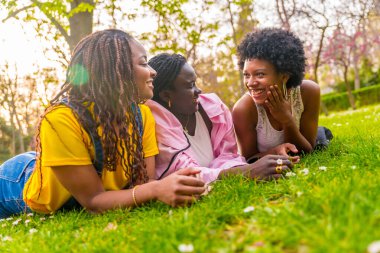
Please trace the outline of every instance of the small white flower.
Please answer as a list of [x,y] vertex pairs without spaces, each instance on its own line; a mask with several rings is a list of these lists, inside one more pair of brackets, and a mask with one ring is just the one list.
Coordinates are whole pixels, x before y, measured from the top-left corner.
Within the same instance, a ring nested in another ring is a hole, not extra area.
[[168,215],[171,216],[172,216],[173,212],[172,210],[169,210]]
[[319,170],[324,171],[328,170],[326,169],[328,168],[324,166],[320,166],[319,169]]
[[192,244],[181,244],[178,246],[178,250],[181,252],[193,252],[194,250],[194,248]]
[[111,223],[108,223],[106,227],[105,227],[103,231],[110,231],[118,229],[117,228],[117,224],[115,223],[109,222]]
[[1,239],[4,241],[12,241],[13,240],[12,237],[8,236],[5,236]]
[[54,218],[54,215],[50,215],[49,218],[52,219]]
[[38,232],[38,230],[34,228],[33,228],[29,230],[29,233],[32,234]]
[[303,192],[301,191],[297,191],[297,194],[296,192],[297,197],[299,197],[303,195]]
[[27,221],[26,219],[24,223],[27,225],[29,225],[27,224],[31,222],[31,220],[27,219]]
[[41,221],[45,221],[47,219],[45,217],[41,217],[40,220]]
[[356,165],[352,165],[351,168],[352,169],[354,170],[358,167]]
[[33,213],[28,213],[27,216],[30,217],[34,215]]
[[13,217],[10,217],[6,219],[8,221],[13,220]]
[[309,169],[307,168],[305,168],[300,171],[303,175],[308,175],[309,173]]
[[252,206],[250,206],[246,207],[243,211],[245,213],[251,212],[255,210],[256,209]]
[[284,175],[287,177],[292,177],[296,176],[296,173],[292,172],[288,172]]
[[18,225],[20,223],[21,219],[18,219],[12,223],[13,226]]
[[375,241],[373,242],[369,245],[368,245],[367,249],[368,253],[380,253],[380,241]]
[[5,221],[5,219],[0,219],[0,223],[1,222]]

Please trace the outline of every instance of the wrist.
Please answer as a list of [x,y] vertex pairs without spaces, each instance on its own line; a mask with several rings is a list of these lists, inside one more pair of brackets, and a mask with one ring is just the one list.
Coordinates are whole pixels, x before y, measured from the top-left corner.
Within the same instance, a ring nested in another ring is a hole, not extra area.
[[154,180],[156,181],[152,181],[146,184],[149,186],[149,191],[150,199],[154,200],[158,200],[159,192],[158,194],[159,190],[158,191],[159,187],[159,183],[162,181],[158,180]]
[[282,122],[282,125],[283,129],[291,128],[291,127],[295,126],[295,122],[293,118],[294,117],[291,117],[287,119],[288,120]]

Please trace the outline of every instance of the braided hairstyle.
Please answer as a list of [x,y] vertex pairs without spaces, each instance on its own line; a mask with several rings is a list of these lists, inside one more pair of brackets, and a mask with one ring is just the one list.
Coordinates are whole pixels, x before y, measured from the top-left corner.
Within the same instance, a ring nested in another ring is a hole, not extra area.
[[[81,40],[75,48],[67,71],[66,80],[57,96],[51,100],[49,105],[40,121],[36,137],[37,151],[42,155],[41,145],[39,136],[41,121],[47,113],[55,108],[64,97],[76,105],[85,106],[94,105],[94,118],[98,127],[102,127],[104,133],[100,136],[103,147],[104,157],[104,168],[109,171],[115,171],[119,160],[128,179],[131,174],[129,187],[135,184],[143,183],[148,181],[142,146],[142,137],[139,133],[139,119],[137,115],[138,106],[136,100],[139,96],[135,81],[130,43],[136,43],[131,35],[119,30],[110,29],[93,33]],[[82,115],[78,115],[74,112],[75,116],[82,125],[87,125],[86,118]]]
[[157,55],[150,59],[148,63],[157,73],[157,74],[153,81],[154,89],[154,94],[152,99],[157,102],[163,105],[166,104],[159,98],[159,93],[164,90],[174,89],[173,83],[179,74],[182,68],[187,61],[185,57],[179,54],[174,54],[162,53]]
[[244,68],[244,63],[246,60],[255,59],[265,60],[273,64],[277,72],[282,73],[288,73],[290,77],[286,85],[288,88],[295,87],[301,84],[304,76],[306,64],[306,59],[305,54],[301,40],[291,32],[277,28],[266,28],[256,32],[248,33],[238,47],[238,64],[241,70]]

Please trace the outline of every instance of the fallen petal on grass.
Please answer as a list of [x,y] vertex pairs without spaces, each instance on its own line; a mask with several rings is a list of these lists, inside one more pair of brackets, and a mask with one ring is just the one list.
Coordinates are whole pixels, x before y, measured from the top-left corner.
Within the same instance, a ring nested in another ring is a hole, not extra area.
[[32,234],[38,232],[38,230],[34,228],[33,228],[29,230],[29,233]]
[[372,243],[368,245],[367,249],[368,253],[380,253],[380,241],[376,241],[372,242]]
[[250,206],[246,207],[243,211],[245,213],[251,212],[255,210],[256,209],[252,206]]
[[192,244],[181,244],[178,246],[178,250],[181,252],[193,252],[194,250],[194,248]]
[[110,222],[112,223],[108,223],[106,227],[105,226],[104,231],[110,231],[118,229],[117,228],[117,224]]
[[2,241],[11,241],[14,239],[12,237],[8,236],[4,236],[2,239]]
[[296,176],[296,173],[292,172],[288,172],[284,175],[287,177],[292,177]]
[[21,220],[22,219],[18,219],[11,224],[14,226],[15,226],[19,224]]

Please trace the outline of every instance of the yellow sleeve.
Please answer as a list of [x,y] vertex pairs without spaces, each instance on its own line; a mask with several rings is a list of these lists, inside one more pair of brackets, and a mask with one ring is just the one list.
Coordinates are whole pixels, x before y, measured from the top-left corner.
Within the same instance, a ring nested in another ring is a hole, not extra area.
[[159,152],[157,144],[155,126],[155,121],[152,114],[151,110],[145,105],[139,105],[140,107],[141,112],[143,121],[143,149],[145,157],[150,157],[158,154]]
[[42,158],[41,161],[43,166],[49,166],[82,165],[87,165],[92,164],[90,153],[91,142],[87,133],[81,126],[71,110],[71,109],[65,106],[58,106],[46,115],[41,124],[40,133]]

